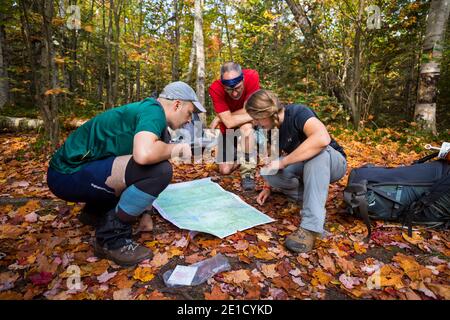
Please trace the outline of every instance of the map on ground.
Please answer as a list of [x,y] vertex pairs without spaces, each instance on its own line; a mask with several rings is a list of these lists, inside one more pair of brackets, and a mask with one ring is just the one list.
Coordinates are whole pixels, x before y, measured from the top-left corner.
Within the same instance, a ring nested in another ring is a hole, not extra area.
[[163,217],[181,229],[208,233],[223,238],[233,234],[259,225],[276,221],[248,204],[236,195],[223,189],[219,184],[212,182],[210,178],[202,179],[179,183],[169,185],[159,196],[153,205]]

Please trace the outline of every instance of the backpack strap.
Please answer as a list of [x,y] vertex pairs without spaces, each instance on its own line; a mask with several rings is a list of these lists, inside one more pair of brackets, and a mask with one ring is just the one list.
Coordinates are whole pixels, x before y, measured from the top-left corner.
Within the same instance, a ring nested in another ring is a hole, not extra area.
[[367,191],[367,180],[362,180],[361,183],[353,183],[348,185],[344,190],[344,201],[350,205],[350,209],[352,214],[358,214],[363,220],[366,225],[368,230],[368,234],[364,241],[370,240],[371,234],[371,223],[368,212],[368,205],[366,197]]
[[408,235],[412,237],[412,225],[414,218],[420,215],[427,208],[433,205],[435,202],[444,197],[450,197],[450,174],[446,174],[433,185],[429,192],[426,192],[423,196],[412,203],[406,208],[405,212],[404,223],[406,223],[408,227]]
[[424,163],[438,156],[439,154],[439,152],[435,152],[431,154],[417,160],[413,161],[412,165],[413,164],[415,164]]

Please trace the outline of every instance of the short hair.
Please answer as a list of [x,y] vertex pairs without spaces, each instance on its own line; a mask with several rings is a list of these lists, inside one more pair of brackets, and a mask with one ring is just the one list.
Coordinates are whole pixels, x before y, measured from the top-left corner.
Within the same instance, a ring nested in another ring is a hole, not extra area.
[[222,65],[220,70],[220,74],[221,78],[223,77],[224,73],[232,71],[235,71],[239,73],[240,74],[242,73],[242,69],[240,65],[237,63],[230,61],[232,62],[227,62]]

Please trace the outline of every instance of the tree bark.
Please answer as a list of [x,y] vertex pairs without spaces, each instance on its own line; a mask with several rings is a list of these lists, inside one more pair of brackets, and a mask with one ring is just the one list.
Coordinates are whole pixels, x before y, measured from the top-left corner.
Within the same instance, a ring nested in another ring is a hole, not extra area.
[[[112,78],[112,52],[111,48],[112,26],[113,21],[112,16],[112,10],[113,6],[111,3],[109,10],[108,28],[106,34],[105,40],[106,56],[107,63],[106,68],[106,76],[107,80],[106,87],[106,104],[105,106],[107,110],[113,106],[113,105]],[[104,4],[104,0],[103,1],[103,8],[105,3]]]
[[227,17],[226,2],[224,2],[224,12],[222,15],[225,27],[225,29],[228,45],[230,60],[230,61],[234,61],[230,35],[229,32],[228,20]]
[[119,60],[120,42],[120,19],[123,6],[123,0],[111,0],[110,4],[114,15],[115,32],[114,37],[114,48],[115,46],[114,55],[114,74],[112,86],[112,101],[113,105],[116,105],[118,100],[119,84],[119,78],[120,72],[119,68],[120,64]]
[[180,51],[179,53],[180,41],[181,37],[180,36],[180,23],[182,8],[183,3],[182,0],[174,0],[174,15],[175,19],[174,36],[174,46],[172,56],[172,81],[178,81],[180,77],[179,74],[179,61]]
[[425,36],[422,53],[423,60],[420,68],[419,81],[417,93],[417,99],[415,107],[415,119],[419,122],[423,129],[430,131],[434,134],[437,134],[436,121],[437,86],[440,75],[440,62],[442,55],[442,42],[443,42],[450,10],[450,0],[432,0],[428,16]]
[[53,43],[53,27],[52,23],[54,7],[53,0],[45,0],[40,3],[40,9],[43,19],[42,27],[43,35],[43,48],[41,64],[42,65],[43,85],[43,102],[41,110],[45,125],[46,130],[53,148],[57,147],[59,136],[59,124],[57,116],[58,114],[58,102],[55,94],[51,94],[46,90],[58,88],[57,71],[55,63],[55,57]]
[[[57,100],[55,95],[47,92],[47,90],[56,88],[57,84],[57,77],[54,57],[52,21],[53,15],[53,0],[47,0],[37,3],[30,4],[25,0],[20,0],[22,29],[32,73],[33,83],[33,96],[43,118],[46,132],[52,147],[55,148],[58,143],[59,133],[59,125],[57,116],[58,110]],[[28,11],[37,12],[42,16],[42,30],[41,34],[32,34],[30,23],[28,16]]]
[[[202,0],[195,0],[194,9],[194,35],[196,46],[197,73],[196,90],[199,101],[203,106],[205,103],[205,63],[204,48],[203,27],[202,4]],[[206,114],[200,114],[200,119],[206,124]]]
[[191,49],[189,61],[187,74],[186,77],[186,82],[189,83],[190,83],[192,79],[193,71],[196,60],[196,49],[195,36],[193,36]]
[[5,47],[6,48],[5,42],[6,38],[5,32],[5,28],[2,22],[5,21],[4,14],[0,13],[0,70],[0,111],[9,100],[9,85],[7,68]]

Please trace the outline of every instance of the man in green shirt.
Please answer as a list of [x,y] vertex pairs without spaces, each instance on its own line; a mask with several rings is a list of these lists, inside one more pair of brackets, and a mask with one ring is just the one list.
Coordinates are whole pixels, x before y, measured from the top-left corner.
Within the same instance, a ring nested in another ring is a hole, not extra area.
[[172,167],[168,159],[175,157],[190,159],[191,149],[189,144],[169,144],[169,136],[167,128],[178,129],[190,121],[193,113],[206,111],[200,103],[193,89],[185,83],[179,81],[168,84],[157,99],[149,98],[109,110],[95,117],[73,132],[55,153],[50,162],[47,175],[48,186],[55,195],[67,201],[87,203],[84,210],[87,214],[96,214],[100,216],[100,221],[96,226],[96,239],[94,249],[97,256],[109,259],[123,266],[131,266],[152,257],[152,252],[147,248],[132,241],[132,224],[153,202],[172,180]]

